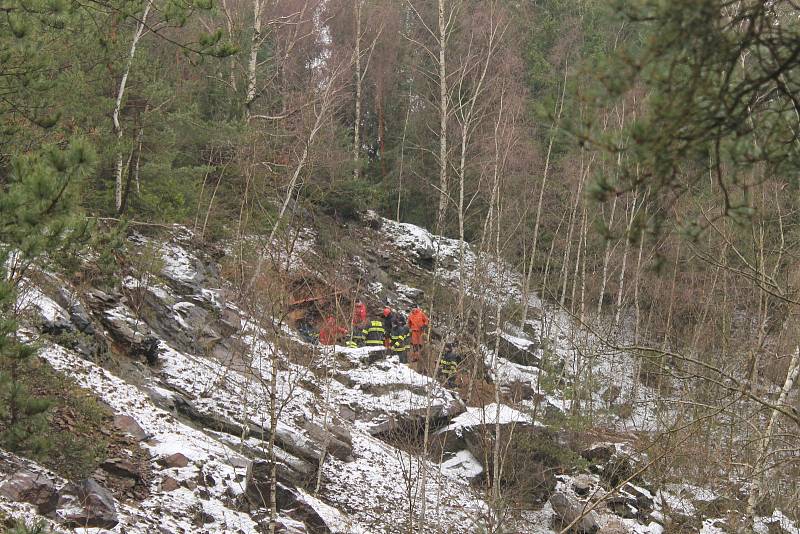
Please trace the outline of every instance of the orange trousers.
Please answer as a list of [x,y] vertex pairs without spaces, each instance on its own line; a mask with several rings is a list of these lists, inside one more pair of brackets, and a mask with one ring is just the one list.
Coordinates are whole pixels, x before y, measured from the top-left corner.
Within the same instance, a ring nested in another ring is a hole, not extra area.
[[423,332],[420,330],[412,330],[411,333],[411,344],[414,345],[421,345],[424,343],[423,338]]

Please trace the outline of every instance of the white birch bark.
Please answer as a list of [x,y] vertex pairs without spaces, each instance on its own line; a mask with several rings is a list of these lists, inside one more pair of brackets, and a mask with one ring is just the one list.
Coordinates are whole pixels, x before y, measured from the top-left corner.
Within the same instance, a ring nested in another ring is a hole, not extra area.
[[626,233],[624,240],[622,258],[618,282],[618,289],[613,327],[613,333],[616,335],[620,322],[623,300],[625,284],[625,277],[627,266],[627,262],[630,246],[630,241],[627,237],[630,235],[637,210],[637,193],[634,193],[630,215],[626,229]]
[[764,469],[770,450],[773,434],[773,430],[779,414],[779,407],[786,407],[786,402],[789,394],[793,389],[800,373],[800,345],[796,349],[792,359],[779,397],[772,411],[767,427],[761,440],[760,452],[758,460],[753,467],[754,471],[758,473],[755,484],[750,493],[747,505],[747,516],[752,519],[755,515],[755,508],[764,490],[765,485],[769,483],[768,469]]
[[246,78],[246,91],[244,104],[247,118],[249,119],[253,113],[252,106],[256,98],[257,88],[257,80],[258,52],[262,44],[263,4],[263,0],[253,0],[253,24],[248,59]]
[[[137,25],[131,44],[125,68],[119,84],[115,102],[115,106],[112,115],[113,129],[119,143],[122,140],[123,130],[120,120],[120,115],[128,79],[138,44],[144,32],[149,14],[154,0],[149,0],[146,5],[141,17]],[[115,208],[119,213],[122,207],[124,185],[123,180],[124,158],[122,151],[118,146],[115,168]]]
[[438,56],[440,128],[439,151],[439,183],[440,193],[437,217],[436,233],[441,235],[446,215],[448,199],[447,147],[448,107],[447,73],[446,64],[447,24],[445,13],[445,0],[438,0]]

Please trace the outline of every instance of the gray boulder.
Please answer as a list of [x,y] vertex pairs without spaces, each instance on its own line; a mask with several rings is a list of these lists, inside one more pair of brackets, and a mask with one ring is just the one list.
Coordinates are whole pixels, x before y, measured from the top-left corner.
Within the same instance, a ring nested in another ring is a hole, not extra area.
[[25,502],[34,505],[42,516],[55,510],[58,502],[58,493],[52,481],[44,475],[22,469],[12,474],[0,483],[0,495],[16,502]]
[[[326,534],[331,532],[325,521],[319,514],[292,485],[278,476],[275,499],[279,510],[289,511],[292,518],[302,523],[308,532]],[[267,462],[255,462],[249,473],[245,492],[245,496],[251,509],[262,509],[271,502],[271,464]]]
[[551,506],[555,514],[554,525],[558,530],[562,529],[575,522],[569,531],[578,534],[595,534],[599,529],[598,516],[593,510],[584,513],[585,508],[584,504],[563,493],[559,492],[552,495],[549,500]]
[[42,331],[46,334],[54,336],[58,336],[75,332],[75,328],[69,320],[62,318],[55,318],[57,319],[44,321],[42,325]]
[[604,443],[595,445],[581,452],[582,457],[591,462],[596,462],[601,463],[610,460],[612,456],[616,454],[616,449],[614,445],[610,443]]
[[303,428],[312,439],[321,445],[326,446],[326,450],[332,455],[338,459],[345,461],[352,460],[352,440],[347,440],[343,432],[333,433],[331,425],[324,428],[320,425],[309,420],[303,423]]
[[118,429],[139,441],[143,441],[147,439],[147,435],[135,419],[127,415],[114,415],[114,426]]
[[178,452],[160,459],[157,461],[161,464],[168,468],[180,468],[187,467],[189,463],[189,459],[183,454]]
[[79,331],[89,335],[95,335],[95,329],[89,315],[81,303],[76,301],[70,305],[68,310],[72,323]]
[[581,496],[585,496],[590,493],[591,489],[595,482],[589,475],[581,474],[574,478],[572,485],[574,490],[577,495]]
[[96,288],[90,288],[85,293],[86,300],[90,307],[100,310],[108,309],[118,304],[120,299],[119,294],[109,294]]
[[541,360],[537,353],[541,347],[538,343],[531,341],[527,347],[522,347],[515,344],[510,341],[503,335],[499,335],[497,333],[490,335],[489,342],[489,346],[493,348],[496,341],[498,345],[498,355],[512,362],[525,366],[539,367]]
[[88,479],[76,484],[68,483],[60,492],[56,512],[56,516],[60,518],[66,526],[73,528],[96,528],[113,529],[119,522],[114,499],[110,492],[92,479]]
[[159,340],[153,335],[151,330],[145,323],[137,321],[134,325],[129,318],[116,313],[104,313],[101,318],[102,323],[106,326],[113,337],[121,344],[127,347],[130,355],[136,357],[142,357],[149,365],[156,365],[160,349]]

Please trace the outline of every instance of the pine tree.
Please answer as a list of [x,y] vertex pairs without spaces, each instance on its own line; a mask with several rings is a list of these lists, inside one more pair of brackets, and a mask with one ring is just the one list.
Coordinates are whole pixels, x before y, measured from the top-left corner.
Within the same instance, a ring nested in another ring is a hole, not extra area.
[[[797,23],[797,4],[782,0],[771,2],[729,2],[722,0],[677,0],[673,2],[639,0],[624,4],[623,17],[644,32],[645,38],[628,40],[600,80],[613,97],[619,97],[637,88],[646,90],[647,112],[629,126],[620,137],[601,140],[599,146],[624,153],[628,164],[615,184],[598,180],[592,191],[600,199],[608,199],[626,190],[648,190],[670,202],[685,194],[697,195],[710,178],[723,215],[744,222],[752,213],[748,191],[768,176],[785,176],[795,188],[800,159],[800,145],[797,141],[797,122],[800,115],[800,27]],[[688,237],[696,237],[702,229],[690,220],[687,230]]]
[[51,403],[31,393],[26,386],[26,376],[34,370],[36,348],[22,341],[17,331],[20,311],[18,297],[22,283],[33,268],[57,257],[82,239],[87,233],[87,224],[77,208],[78,185],[91,170],[95,158],[93,150],[83,141],[77,138],[65,149],[47,147],[34,154],[17,158],[12,165],[9,180],[0,191],[0,443],[4,448],[36,455],[45,452],[48,446],[46,415]]

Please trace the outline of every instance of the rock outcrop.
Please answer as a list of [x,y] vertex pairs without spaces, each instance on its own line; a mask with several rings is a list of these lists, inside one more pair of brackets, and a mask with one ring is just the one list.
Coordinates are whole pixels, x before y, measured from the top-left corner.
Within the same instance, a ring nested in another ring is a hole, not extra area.
[[69,483],[60,491],[55,515],[67,526],[73,528],[96,528],[113,529],[119,522],[115,501],[110,492],[92,479],[87,479],[75,484]]
[[0,483],[0,495],[13,501],[32,504],[40,514],[46,515],[56,510],[59,500],[59,494],[52,480],[44,474],[36,473],[22,469],[11,474]]
[[564,493],[559,492],[552,495],[548,501],[555,514],[554,528],[563,529],[570,527],[569,531],[578,534],[595,534],[599,529],[597,513],[593,510],[589,510],[586,504],[581,503]]

